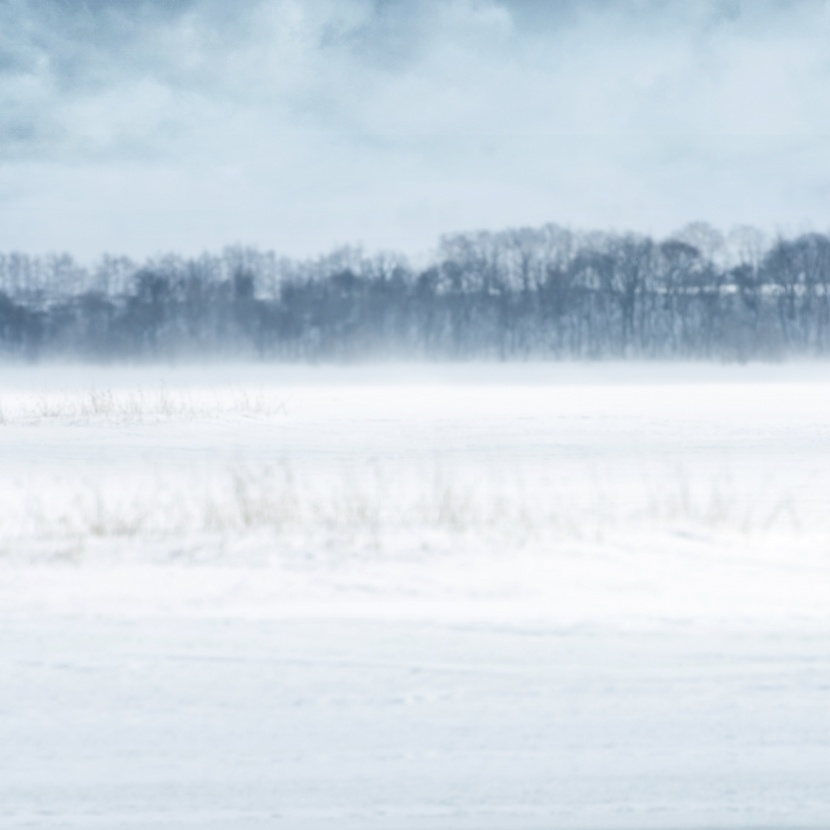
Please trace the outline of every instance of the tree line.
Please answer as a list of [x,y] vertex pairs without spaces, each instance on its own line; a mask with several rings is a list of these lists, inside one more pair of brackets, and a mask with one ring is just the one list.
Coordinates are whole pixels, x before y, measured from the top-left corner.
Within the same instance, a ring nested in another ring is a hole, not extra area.
[[830,236],[814,232],[769,240],[752,228],[740,228],[726,236],[699,222],[663,240],[630,233],[578,233],[556,225],[444,236],[430,260],[417,264],[396,253],[369,254],[349,247],[315,259],[298,260],[239,246],[192,258],[171,255],[135,262],[125,257],[104,256],[92,266],[81,266],[68,255],[33,256],[17,253],[0,254],[0,354],[29,359],[68,356],[93,360],[216,357],[247,357],[291,361],[353,360],[378,358],[484,360],[638,358],[725,359],[743,360],[826,355],[830,349]]

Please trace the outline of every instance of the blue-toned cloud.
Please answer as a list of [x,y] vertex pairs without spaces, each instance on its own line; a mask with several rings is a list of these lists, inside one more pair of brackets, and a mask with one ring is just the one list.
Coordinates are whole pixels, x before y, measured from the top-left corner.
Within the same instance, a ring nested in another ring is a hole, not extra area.
[[251,242],[289,253],[312,253],[347,241],[419,251],[445,231],[547,222],[664,232],[694,219],[796,229],[808,223],[821,227],[829,180],[830,109],[826,105],[830,66],[826,55],[830,18],[824,2],[772,0],[632,0],[418,0],[121,0],[0,0],[0,249],[70,250],[87,259],[106,249],[141,255],[168,248],[191,252],[236,241]]

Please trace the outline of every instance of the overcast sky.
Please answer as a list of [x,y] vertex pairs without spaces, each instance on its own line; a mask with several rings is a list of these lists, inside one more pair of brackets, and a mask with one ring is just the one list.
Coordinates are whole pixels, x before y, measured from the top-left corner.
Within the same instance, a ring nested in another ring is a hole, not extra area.
[[106,250],[140,256],[172,249],[189,254],[235,242],[252,243],[292,255],[322,252],[344,242],[413,252],[430,248],[440,233],[554,222],[579,228],[631,229],[664,234],[692,220],[705,220],[725,228],[748,222],[773,230],[827,229],[830,181],[830,7],[816,0],[232,0],[0,0],[0,250],[68,251],[88,260]]

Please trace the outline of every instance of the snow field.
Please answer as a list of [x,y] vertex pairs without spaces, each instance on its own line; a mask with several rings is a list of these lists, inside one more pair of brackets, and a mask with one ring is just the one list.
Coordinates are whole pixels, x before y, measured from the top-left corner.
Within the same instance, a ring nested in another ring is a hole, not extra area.
[[[364,608],[454,602],[455,612],[478,614],[483,600],[512,604],[515,612],[562,620],[623,615],[629,620],[824,620],[830,588],[830,403],[823,366],[721,367],[555,367],[527,366],[375,369],[274,367],[57,369],[5,370],[0,431],[0,567],[12,568],[10,604],[32,602],[56,578],[108,606],[102,585],[171,583],[194,600],[195,565],[212,589],[199,606],[277,615],[306,606]],[[124,606],[153,612],[153,599],[143,593],[120,599]],[[237,586],[223,596],[222,582]]]
[[0,826],[39,828],[103,828],[351,830],[729,828],[825,828],[830,822],[830,719],[827,714],[830,571],[830,397],[823,365],[767,367],[413,367],[390,369],[268,367],[4,368],[0,374]]
[[466,623],[347,620],[144,619],[140,622],[102,617],[17,620],[6,623],[0,634],[5,667],[0,686],[0,732],[5,750],[0,756],[0,821],[7,827],[66,828],[328,828],[523,828],[818,828],[827,826],[829,722],[823,715],[830,670],[823,636],[679,629],[671,633],[538,628]]

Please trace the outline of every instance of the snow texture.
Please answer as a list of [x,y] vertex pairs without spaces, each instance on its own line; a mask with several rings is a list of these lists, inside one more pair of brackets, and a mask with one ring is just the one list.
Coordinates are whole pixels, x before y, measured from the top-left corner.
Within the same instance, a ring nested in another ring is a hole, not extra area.
[[522,366],[1,368],[0,379],[0,825],[6,827],[413,828],[824,827],[830,822],[830,652],[830,400],[827,365],[529,365]]

